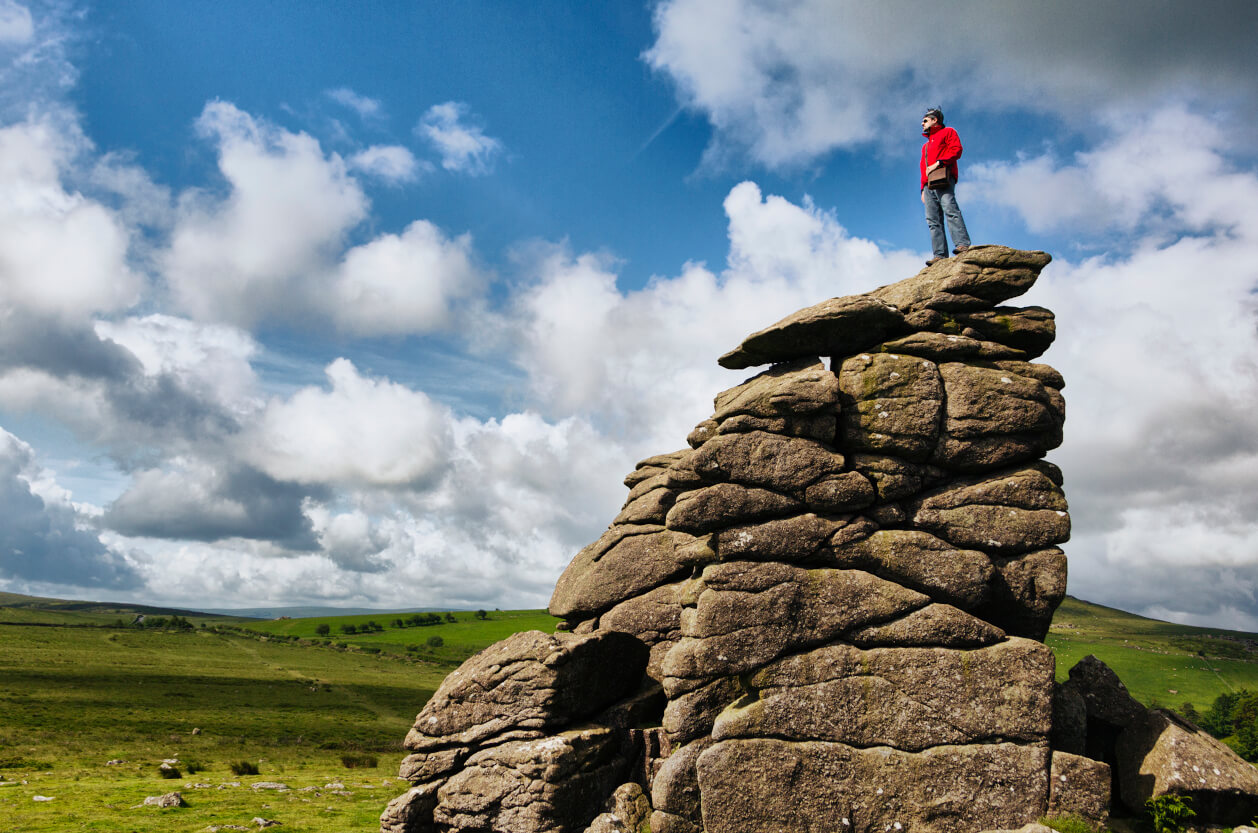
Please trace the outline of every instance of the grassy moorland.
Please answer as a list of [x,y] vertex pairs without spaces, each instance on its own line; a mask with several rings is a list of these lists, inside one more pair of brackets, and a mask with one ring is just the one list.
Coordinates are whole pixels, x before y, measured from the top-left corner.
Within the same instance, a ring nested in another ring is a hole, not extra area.
[[1177,708],[1188,701],[1203,712],[1221,693],[1247,688],[1258,691],[1258,634],[1171,624],[1067,597],[1059,608],[1046,642],[1056,655],[1058,679],[1064,679],[1071,665],[1091,653],[1115,670],[1136,699],[1148,705]]
[[[388,624],[397,619],[405,619],[407,614],[379,614],[268,620],[242,623],[250,631],[278,637],[303,639],[317,645],[340,646],[370,652],[392,653],[455,666],[477,651],[514,633],[527,630],[553,631],[557,620],[543,610],[522,610],[518,611],[489,611],[485,620],[478,619],[472,612],[459,612],[450,614],[457,622],[399,628]],[[321,637],[317,632],[319,625],[328,625],[329,634]],[[343,626],[352,626],[356,632],[349,635],[341,631]],[[429,645],[433,637],[440,639],[441,645]],[[383,630],[368,631],[373,622]]]
[[[390,624],[406,615],[382,614],[263,621],[189,615],[192,630],[169,631],[112,626],[117,620],[132,621],[136,607],[42,600],[0,594],[0,771],[0,814],[4,830],[37,833],[76,831],[163,833],[252,824],[254,817],[278,820],[286,831],[320,833],[376,830],[383,805],[406,786],[396,778],[404,732],[445,674],[472,653],[512,633],[529,629],[553,630],[556,620],[541,611],[490,611],[482,622],[469,612],[456,612],[452,622],[399,628]],[[1116,669],[1138,699],[1177,707],[1187,701],[1202,709],[1224,690],[1258,687],[1258,635],[1172,625],[1067,598],[1059,610],[1047,642],[1058,657],[1059,678],[1081,657],[1092,652]],[[190,806],[166,810],[141,806],[143,799],[179,790]],[[179,778],[162,779],[158,768],[163,760],[175,760]],[[236,775],[230,767],[243,761],[258,767],[258,775]],[[253,788],[253,784],[281,782],[288,790]],[[148,616],[188,613],[149,607]]]
[[[406,786],[395,778],[405,731],[443,677],[464,658],[514,630],[554,627],[555,619],[537,612],[495,612],[483,623],[464,611],[454,614],[459,621],[421,628],[424,638],[441,635],[444,645],[421,657],[374,635],[353,642],[376,642],[363,648],[297,638],[318,620],[231,621],[232,630],[220,630],[221,617],[193,618],[194,630],[176,631],[110,627],[120,614],[29,607],[0,607],[0,630],[0,813],[5,831],[129,831],[151,833],[251,824],[255,817],[278,820],[285,830],[323,833],[376,830],[383,805]],[[140,806],[144,798],[179,790],[189,806],[177,810]],[[180,778],[162,778],[158,768],[164,760],[177,761]],[[230,767],[244,761],[257,767],[258,775],[236,775]],[[275,629],[273,636],[238,631],[245,623],[258,631]],[[266,782],[283,783],[286,791],[252,786]],[[337,617],[334,625],[373,617]]]

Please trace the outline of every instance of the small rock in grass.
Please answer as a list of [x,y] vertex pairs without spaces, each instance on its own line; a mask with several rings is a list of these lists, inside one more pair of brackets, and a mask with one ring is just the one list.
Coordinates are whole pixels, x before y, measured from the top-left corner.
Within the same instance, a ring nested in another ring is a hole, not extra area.
[[266,819],[259,817],[255,817],[252,822],[260,828],[264,828],[278,826],[281,824],[279,821]]
[[344,790],[345,788],[344,784],[339,782],[331,782],[324,785],[324,789],[329,789]]
[[106,765],[110,766],[114,766],[124,764],[128,762],[123,759],[113,759],[106,762]]
[[225,782],[219,785],[218,785],[217,789],[236,788],[241,787],[241,782],[237,781],[231,782]]
[[159,796],[151,796],[144,799],[142,806],[155,806],[162,808],[183,807],[187,805],[179,792],[172,792]]
[[255,790],[275,790],[286,791],[290,789],[287,785],[279,782],[262,781],[251,784],[251,788]]
[[45,796],[41,795],[34,795],[32,798],[33,801],[40,802],[44,802],[53,801],[54,797]]

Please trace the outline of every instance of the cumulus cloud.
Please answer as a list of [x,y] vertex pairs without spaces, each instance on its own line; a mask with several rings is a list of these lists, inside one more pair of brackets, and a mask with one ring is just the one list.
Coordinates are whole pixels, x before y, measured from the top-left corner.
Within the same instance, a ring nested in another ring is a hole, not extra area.
[[[1238,150],[1235,141],[1211,121],[1177,106],[1156,109],[1118,126],[1093,149],[1077,153],[1068,162],[1047,154],[1013,161],[976,165],[970,172],[971,187],[982,200],[1016,210],[1032,231],[1069,231],[1095,235],[1099,232],[1139,232],[1145,237],[1239,228],[1258,229],[1258,208],[1247,198],[1254,183],[1253,174],[1234,169],[1227,159]],[[1177,148],[1174,153],[1164,153],[1167,145]]]
[[472,175],[482,175],[490,172],[494,160],[503,150],[502,143],[497,139],[486,135],[481,127],[466,121],[471,109],[466,103],[451,101],[429,107],[414,131],[431,143],[441,156],[442,167],[447,170]]
[[272,399],[255,423],[237,441],[242,456],[276,479],[311,484],[365,485],[386,487],[422,484],[440,477],[447,463],[450,434],[448,411],[423,393],[389,381],[363,377],[349,360],[341,358],[326,366],[329,388],[305,387],[287,399]]
[[400,185],[415,182],[428,163],[421,164],[407,148],[396,145],[385,146],[377,144],[352,155],[348,161],[349,168],[380,180],[389,185]]
[[479,297],[486,286],[487,277],[476,264],[470,234],[451,239],[430,222],[419,220],[412,223],[399,235],[385,234],[347,252],[335,275],[327,312],[341,329],[355,334],[372,335],[429,332],[448,328],[456,304]]
[[630,441],[643,456],[679,448],[691,426],[710,415],[712,395],[747,376],[720,369],[714,360],[748,334],[817,299],[864,290],[917,271],[917,256],[903,252],[884,253],[872,242],[851,236],[832,215],[807,202],[800,206],[774,195],[763,195],[757,185],[747,181],[733,188],[723,204],[729,220],[730,249],[726,269],[718,275],[700,264],[687,264],[676,278],[655,280],[643,289],[622,294],[617,288],[614,264],[591,254],[573,255],[561,247],[543,247],[524,253],[535,279],[518,293],[511,318],[523,347],[516,360],[528,372],[536,400],[552,415],[576,412],[590,415],[603,430]]
[[226,325],[202,324],[162,313],[113,321],[98,321],[94,328],[100,337],[124,348],[139,362],[144,374],[151,377],[168,374],[176,379],[183,388],[198,398],[221,405],[226,410],[241,415],[255,410],[260,404],[256,375],[250,362],[259,352],[259,346],[246,332]]
[[[1186,238],[1161,249],[1148,245],[1126,258],[1052,264],[1034,298],[1057,311],[1059,324],[1058,345],[1048,357],[1066,375],[1069,413],[1065,444],[1053,455],[1066,472],[1077,536],[1070,545],[1074,592],[1130,608],[1157,604],[1160,611],[1200,612],[1213,596],[1189,592],[1201,586],[1198,575],[1248,575],[1229,590],[1253,595],[1258,583],[1258,563],[1252,543],[1257,539],[1258,437],[1258,343],[1253,293],[1258,277],[1250,262],[1253,243],[1221,233],[1210,238]],[[1177,587],[1173,599],[1167,599],[1166,587]],[[1178,571],[1180,580],[1164,580]]]
[[1246,35],[1258,21],[1258,9],[1243,0],[1210,3],[1209,13],[1181,4],[1160,4],[1133,15],[1127,3],[1083,0],[1027,5],[985,0],[950,7],[946,25],[955,36],[940,38],[938,7],[924,0],[892,0],[874,5],[853,0],[805,0],[768,4],[755,0],[667,0],[654,7],[655,42],[643,55],[648,64],[673,80],[682,103],[707,117],[717,133],[707,159],[711,163],[734,151],[772,167],[801,165],[829,151],[904,133],[905,112],[914,114],[933,104],[955,102],[973,107],[1049,111],[1073,120],[1081,111],[1138,110],[1188,95],[1212,109],[1223,100],[1252,112],[1258,101],[1258,61]]
[[124,536],[201,541],[217,541],[230,538],[243,538],[268,541],[289,549],[309,550],[317,548],[316,537],[302,507],[310,492],[308,488],[278,481],[258,471],[223,460],[215,462],[175,458],[163,468],[137,472],[126,492],[108,507],[100,521],[103,525]]
[[56,487],[54,479],[38,467],[31,447],[7,431],[0,429],[0,578],[21,583],[51,583],[77,587],[128,589],[140,586],[140,575],[126,557],[107,548],[68,501],[65,491]]
[[358,580],[358,574],[347,571],[322,554],[283,552],[265,542],[238,539],[228,542],[206,542],[157,539],[130,539],[105,530],[101,538],[114,547],[133,546],[135,569],[151,590],[130,594],[139,601],[152,602],[159,594],[163,603],[193,609],[208,607],[244,607],[280,604],[321,603],[337,605],[376,605],[369,593],[373,588],[363,586]]
[[88,322],[70,322],[39,316],[22,315],[9,317],[0,328],[0,377],[16,372],[44,374],[51,378],[75,377],[79,379],[122,380],[139,371],[138,361],[126,349],[103,340]]
[[[443,598],[462,606],[544,606],[557,576],[575,552],[603,528],[625,496],[620,479],[633,463],[622,445],[579,417],[550,422],[534,412],[523,412],[485,421],[458,419],[452,422],[448,465],[442,479],[425,488],[361,496],[356,510],[339,515],[311,512],[328,555],[349,569],[379,566],[379,578],[369,578],[380,597],[400,604],[435,605]],[[355,529],[366,530],[366,537],[337,536],[333,525],[339,517],[342,532]]]
[[[165,471],[143,474],[143,483],[110,507],[104,522],[115,529],[105,539],[137,548],[137,569],[147,576],[161,575],[169,602],[203,604],[205,596],[273,603],[277,599],[398,606],[534,607],[546,604],[555,578],[573,554],[602,528],[625,496],[619,479],[633,463],[623,447],[577,417],[551,423],[529,411],[486,421],[450,418],[444,447],[448,458],[441,477],[404,488],[361,487],[314,488],[300,506],[314,538],[307,553],[287,551],[261,536],[252,540],[241,534],[249,522],[247,501],[207,464],[183,461]],[[143,539],[119,537],[119,533],[161,535]],[[281,493],[286,508],[293,485]],[[193,508],[205,507],[201,518]]]
[[204,193],[185,193],[162,267],[177,305],[195,317],[249,325],[267,316],[288,317],[306,310],[310,294],[302,279],[321,272],[343,244],[347,232],[365,217],[369,201],[337,153],[324,154],[317,141],[305,133],[291,133],[251,116],[225,101],[207,103],[197,123],[199,133],[216,144],[219,169],[229,189],[221,198]]
[[[802,306],[914,274],[921,259],[851,236],[833,213],[740,183],[725,198],[730,254],[722,265],[689,263],[635,291],[620,290],[615,259],[543,243],[518,248],[519,278],[494,310],[472,241],[419,219],[400,232],[352,238],[370,209],[360,181],[411,182],[423,166],[402,146],[373,146],[345,158],[223,101],[207,104],[196,127],[218,155],[219,186],[172,196],[125,156],[96,156],[72,115],[44,105],[29,114],[38,79],[22,67],[52,68],[53,86],[72,76],[53,30],[36,20],[26,33],[21,5],[0,0],[0,101],[6,115],[20,96],[24,110],[0,130],[0,314],[0,407],[59,421],[131,474],[128,486],[91,527],[21,441],[0,435],[0,572],[6,581],[71,586],[79,579],[198,604],[209,598],[477,606],[542,605],[566,561],[605,526],[626,493],[619,480],[638,457],[682,447],[688,429],[711,412],[711,395],[751,375],[720,370],[714,359],[750,332]],[[1249,4],[1143,10],[1078,1],[1026,10],[986,1],[955,10],[953,25],[971,36],[939,42],[928,4],[666,0],[655,7],[658,40],[645,56],[716,129],[710,160],[732,150],[771,166],[794,165],[901,130],[902,115],[963,89],[969,106],[1110,114],[1087,128],[1096,144],[1066,158],[1052,151],[974,169],[966,181],[979,203],[1010,209],[1033,230],[1121,235],[1123,247],[1106,257],[1056,260],[1026,300],[1057,311],[1060,341],[1047,358],[1067,375],[1070,416],[1059,452],[1073,506],[1072,593],[1182,620],[1255,624],[1258,410],[1252,252],[1258,229],[1246,146],[1196,105],[1213,94],[1223,107],[1256,105]],[[348,337],[498,331],[494,360],[514,364],[522,385],[496,419],[461,417],[426,392],[355,368],[355,343],[326,368],[327,383],[269,396],[255,369],[264,349],[242,328],[270,320],[334,326]],[[461,103],[434,106],[416,128],[451,172],[486,173],[504,150]],[[369,120],[381,116],[380,103],[343,88],[327,95]],[[153,262],[170,296],[146,296],[141,271]],[[1176,49],[1149,49],[1149,41],[1172,30]],[[150,260],[147,237],[169,243]],[[1161,95],[1185,105],[1147,106]]]
[[397,184],[415,179],[422,164],[401,146],[374,146],[344,161],[336,153],[325,153],[313,138],[279,129],[223,102],[208,104],[198,123],[202,134],[217,141],[220,170],[227,180],[228,194],[216,198],[199,191],[184,194],[168,248],[158,257],[177,305],[195,318],[247,327],[274,320],[310,327],[330,323],[353,335],[402,335],[444,329],[458,303],[482,293],[487,278],[474,262],[470,236],[449,237],[430,221],[416,220],[399,234],[385,233],[347,250],[346,236],[366,215],[369,203],[353,171]]
[[[454,427],[454,449],[450,473],[441,489],[416,497],[414,507],[452,518],[461,530],[478,537],[482,546],[495,542],[499,547],[514,539],[524,548],[540,538],[575,544],[592,530],[607,524],[601,514],[616,506],[625,491],[617,476],[607,477],[607,473],[625,471],[631,462],[621,444],[601,433],[585,419],[571,417],[552,423],[530,411],[487,421],[461,420]],[[567,556],[540,548],[538,554],[553,569],[567,564]]]
[[64,186],[63,173],[88,146],[74,122],[55,117],[39,117],[0,129],[0,189],[6,197],[0,205],[0,316],[9,321],[25,314],[71,321],[96,313],[124,309],[137,301],[143,279],[127,265],[128,235],[125,227],[106,206]]
[[[380,572],[391,566],[382,554],[396,539],[396,523],[391,519],[383,525],[361,510],[336,513],[325,506],[310,502],[305,510],[317,535],[322,552],[340,568],[360,572]],[[386,525],[395,529],[381,529]]]
[[7,347],[12,334],[14,351],[0,353],[0,409],[40,414],[56,420],[125,466],[152,466],[165,455],[190,454],[237,432],[242,421],[264,404],[250,361],[257,346],[246,334],[225,326],[206,325],[159,314],[75,327],[26,327],[26,321],[0,332],[0,347]]

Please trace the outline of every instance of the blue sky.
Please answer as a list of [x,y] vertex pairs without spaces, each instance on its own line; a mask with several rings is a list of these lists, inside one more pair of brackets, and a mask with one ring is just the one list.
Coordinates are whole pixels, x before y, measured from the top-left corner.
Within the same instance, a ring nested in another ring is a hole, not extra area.
[[1051,457],[1065,469],[1072,508],[1071,594],[1158,616],[1258,630],[1258,391],[1254,309],[1256,59],[1247,40],[1258,16],[1251,3],[1151,4],[1134,20],[1125,3],[969,3],[952,10],[953,38],[939,39],[935,4],[912,2],[666,0],[650,3],[0,2],[0,491],[0,590],[197,605],[542,606],[566,561],[608,523],[624,496],[619,481],[638,458],[680,447],[717,392],[742,380],[714,362],[744,335],[803,305],[910,276],[929,252],[917,191],[918,122],[925,106],[941,105],[966,144],[958,195],[974,240],[1048,250],[1056,259],[1025,300],[1057,312],[1060,341],[1047,356],[1067,377],[1067,441]]

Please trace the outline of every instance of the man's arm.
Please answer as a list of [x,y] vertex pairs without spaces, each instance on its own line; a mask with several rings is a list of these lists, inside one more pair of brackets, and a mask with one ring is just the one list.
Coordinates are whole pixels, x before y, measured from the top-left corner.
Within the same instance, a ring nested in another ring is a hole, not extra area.
[[956,162],[962,154],[963,148],[955,129],[947,128],[941,139],[939,153],[937,154],[935,166],[942,164],[949,165]]

